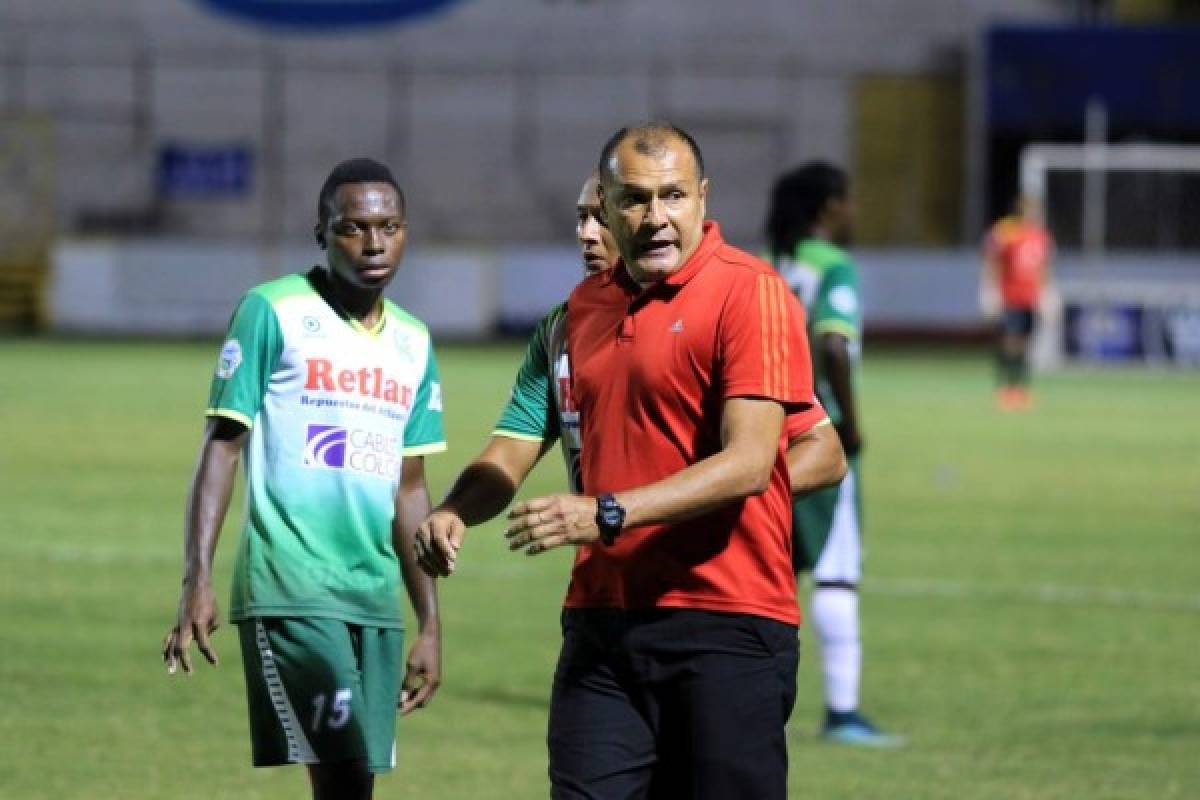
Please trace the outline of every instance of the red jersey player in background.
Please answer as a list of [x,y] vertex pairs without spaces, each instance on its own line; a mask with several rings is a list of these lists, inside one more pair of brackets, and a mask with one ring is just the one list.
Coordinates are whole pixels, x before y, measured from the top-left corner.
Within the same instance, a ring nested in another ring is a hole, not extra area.
[[997,353],[998,379],[998,403],[1003,410],[1030,408],[1029,379],[1029,357],[1030,341],[1037,324],[1045,287],[1048,282],[1054,241],[1040,220],[1039,207],[1030,197],[1017,198],[1013,214],[996,221],[985,240],[985,254],[980,293],[982,310],[989,317],[1000,316],[999,339]]

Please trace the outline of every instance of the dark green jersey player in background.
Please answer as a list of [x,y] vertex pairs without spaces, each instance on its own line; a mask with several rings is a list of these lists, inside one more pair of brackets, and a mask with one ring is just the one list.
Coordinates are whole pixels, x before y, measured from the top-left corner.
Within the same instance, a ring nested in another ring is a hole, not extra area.
[[862,544],[859,455],[863,442],[858,416],[856,378],[861,353],[862,321],[858,273],[845,248],[852,238],[853,210],[846,173],[832,165],[814,161],[785,174],[775,183],[766,227],[774,264],[806,307],[817,396],[832,420],[851,467],[841,484],[793,499],[794,558],[797,572],[812,572],[814,585],[811,606],[813,624],[821,644],[826,706],[822,735],[833,742],[892,747],[902,740],[879,731],[858,711],[861,658],[857,588],[861,577]]
[[[162,646],[168,671],[191,673],[190,642],[215,666],[218,659],[210,638],[219,620],[210,578],[217,539],[228,507],[238,463],[245,460],[247,512],[234,571],[231,620],[238,625],[246,680],[255,766],[306,763],[314,798],[370,798],[375,774],[394,767],[397,705],[406,713],[427,704],[440,683],[440,631],[435,583],[414,562],[412,536],[431,508],[424,476],[424,455],[445,449],[440,384],[427,327],[382,297],[402,259],[406,237],[404,196],[388,168],[374,161],[356,159],[337,165],[320,191],[315,235],[328,264],[269,282],[247,292],[234,313],[213,377],[204,436],[187,506],[183,587],[176,622]],[[403,625],[398,593],[404,583],[419,624],[404,668]]]
[[[422,526],[417,540],[419,560],[429,573],[446,575],[453,571],[454,561],[447,553],[457,553],[467,526],[485,522],[504,510],[534,466],[557,439],[561,445],[570,489],[579,491],[579,419],[571,395],[570,367],[566,344],[566,305],[558,304],[538,324],[528,343],[526,353],[513,385],[510,400],[484,450],[464,469],[445,499]],[[601,218],[597,176],[586,179],[576,205],[576,233],[585,275],[610,269],[617,261],[617,250]],[[427,546],[436,538],[440,548]]]

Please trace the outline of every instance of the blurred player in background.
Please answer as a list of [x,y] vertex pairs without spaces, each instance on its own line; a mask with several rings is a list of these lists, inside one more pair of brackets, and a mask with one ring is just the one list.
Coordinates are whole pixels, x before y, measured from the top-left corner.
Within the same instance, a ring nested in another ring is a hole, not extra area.
[[821,646],[826,706],[822,735],[833,742],[893,747],[903,740],[882,732],[858,711],[862,652],[860,636],[858,588],[862,561],[861,498],[859,492],[861,435],[856,394],[856,373],[860,359],[862,322],[857,271],[844,248],[852,239],[853,211],[846,172],[828,163],[812,162],[783,175],[773,188],[766,227],[773,263],[806,307],[817,396],[833,421],[851,468],[840,484],[796,498],[793,503],[794,566],[797,572],[812,571],[814,586],[811,604],[812,620]]
[[[187,505],[183,588],[176,622],[162,646],[168,671],[191,673],[190,642],[215,666],[218,658],[209,638],[219,621],[211,583],[214,554],[243,451],[249,505],[235,565],[230,619],[238,625],[246,680],[254,766],[306,763],[314,798],[370,798],[375,774],[394,768],[397,704],[406,713],[427,704],[440,683],[440,630],[435,581],[416,566],[411,537],[431,509],[424,476],[423,455],[444,450],[440,383],[426,326],[382,297],[403,257],[406,235],[405,197],[389,169],[378,162],[357,158],[337,165],[319,194],[316,240],[327,255],[327,266],[273,280],[248,291],[234,313],[212,383],[203,442]],[[401,682],[404,630],[398,594],[401,579],[407,589],[419,626]]]
[[998,389],[997,402],[1003,410],[1018,410],[1029,408],[1032,402],[1028,387],[1030,377],[1029,354],[1031,338],[1035,330],[1049,277],[1053,248],[1052,237],[1040,221],[1040,209],[1032,198],[1022,196],[1017,199],[1013,213],[997,221],[986,237],[980,290],[981,306],[985,316],[999,319],[997,354]]

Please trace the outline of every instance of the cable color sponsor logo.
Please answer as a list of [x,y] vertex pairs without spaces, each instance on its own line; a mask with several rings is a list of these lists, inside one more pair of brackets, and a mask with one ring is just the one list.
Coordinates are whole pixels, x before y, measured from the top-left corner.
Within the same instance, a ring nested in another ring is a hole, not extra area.
[[345,457],[348,432],[346,428],[340,426],[309,424],[307,428],[306,444],[303,460],[304,466],[317,467],[343,468],[345,464]]
[[401,469],[401,443],[398,436],[373,431],[326,424],[308,423],[306,431],[306,441],[302,462],[307,468],[344,469],[358,473],[395,480],[399,480]]

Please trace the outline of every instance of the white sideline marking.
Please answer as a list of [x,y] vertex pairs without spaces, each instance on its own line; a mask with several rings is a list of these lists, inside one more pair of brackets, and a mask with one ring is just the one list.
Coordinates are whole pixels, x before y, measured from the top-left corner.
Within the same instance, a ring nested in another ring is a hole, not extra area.
[[917,579],[868,577],[863,583],[865,594],[874,593],[897,596],[990,597],[1036,602],[1058,605],[1115,607],[1122,608],[1136,607],[1143,608],[1200,611],[1200,594],[1187,594],[1132,590],[1112,590],[1093,587],[1052,584],[1006,585],[973,584],[957,581],[936,581]]

